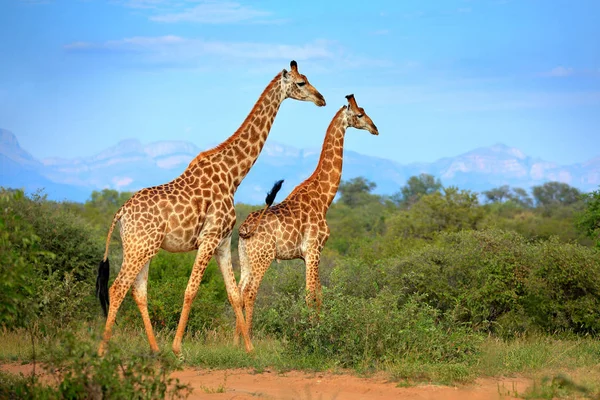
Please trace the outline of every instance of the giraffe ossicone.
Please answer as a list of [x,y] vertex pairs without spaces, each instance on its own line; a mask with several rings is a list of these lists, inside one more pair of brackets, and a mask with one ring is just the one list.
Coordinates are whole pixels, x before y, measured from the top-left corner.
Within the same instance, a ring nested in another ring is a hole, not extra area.
[[[98,269],[97,292],[107,317],[104,333],[98,352],[103,355],[110,338],[118,309],[130,287],[141,314],[151,349],[158,350],[147,308],[147,283],[150,260],[161,248],[171,252],[183,252],[198,250],[184,296],[182,311],[173,343],[173,352],[180,354],[182,340],[192,304],[197,292],[204,272],[211,257],[215,257],[223,276],[229,300],[236,314],[236,331],[242,333],[247,351],[251,351],[253,347],[248,335],[242,311],[240,294],[234,275],[231,260],[231,236],[235,221],[233,197],[238,187],[260,154],[281,104],[287,98],[312,102],[318,106],[325,106],[325,99],[308,81],[306,77],[298,72],[297,63],[293,60],[290,64],[291,71],[283,70],[269,83],[238,130],[224,142],[212,149],[202,152],[192,160],[183,173],[169,183],[139,190],[116,213],[109,229],[104,257]],[[117,222],[120,222],[120,230],[123,249],[123,262],[117,277],[108,290],[109,269],[108,254],[110,239]]]
[[[321,289],[318,270],[321,252],[329,236],[326,214],[337,192],[341,179],[343,159],[343,147],[346,130],[350,127],[366,130],[375,136],[379,134],[377,127],[363,109],[358,106],[353,95],[347,95],[348,105],[343,106],[334,116],[327,130],[318,164],[312,175],[300,184],[279,204],[250,214],[240,227],[238,249],[241,268],[240,288],[245,314],[245,323],[250,333],[254,304],[262,278],[273,260],[304,259],[306,267],[307,305],[320,307]],[[236,330],[236,338],[244,331]]]

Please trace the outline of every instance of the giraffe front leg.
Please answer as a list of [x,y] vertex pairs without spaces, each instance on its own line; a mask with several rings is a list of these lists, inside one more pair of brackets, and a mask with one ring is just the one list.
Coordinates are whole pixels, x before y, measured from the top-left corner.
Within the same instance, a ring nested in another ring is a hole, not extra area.
[[172,346],[172,350],[176,355],[180,355],[181,351],[181,344],[189,316],[191,306],[196,295],[204,273],[209,262],[219,242],[218,237],[214,236],[204,235],[201,238],[201,244],[199,248],[195,259],[194,264],[184,295],[184,300],[180,317],[174,340]]
[[246,350],[248,352],[253,352],[253,346],[250,340],[244,316],[242,310],[242,303],[239,289],[236,282],[231,259],[231,233],[227,237],[222,240],[215,254],[215,257],[223,276],[225,283],[229,301],[234,309],[236,317],[236,325],[234,339],[241,333],[244,339]]
[[316,249],[308,252],[305,263],[306,265],[306,302],[309,309],[314,307],[317,311],[320,311],[322,297],[320,280],[319,275],[320,251]]
[[149,266],[150,262],[147,262],[142,269],[134,281],[132,289],[132,295],[140,311],[150,346],[153,352],[158,352],[159,350],[154,334],[147,307],[147,286]]

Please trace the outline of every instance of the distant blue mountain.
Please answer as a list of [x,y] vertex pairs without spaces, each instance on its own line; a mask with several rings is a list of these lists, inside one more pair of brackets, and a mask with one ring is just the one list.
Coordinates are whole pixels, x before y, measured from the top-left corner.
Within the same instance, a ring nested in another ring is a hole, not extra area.
[[[189,163],[202,150],[190,142],[178,141],[162,141],[144,145],[136,139],[126,140],[93,156],[70,159],[53,158],[38,160],[21,148],[15,136],[9,131],[0,129],[0,186],[25,189],[29,193],[43,188],[50,199],[82,202],[88,199],[92,191],[108,188],[124,191],[135,191],[142,188],[168,182],[183,172]],[[455,185],[463,189],[480,191],[503,185],[527,188],[553,180],[563,181],[584,191],[596,190],[600,184],[600,156],[583,163],[564,166],[527,156],[517,149],[501,144],[493,146],[475,149],[455,157],[444,158],[432,163],[415,163],[403,165],[390,160],[363,155],[352,151],[345,151],[342,179],[347,180],[355,177],[362,176],[376,183],[375,193],[390,195],[398,191],[406,182],[410,176],[426,173],[439,177],[445,186]],[[318,162],[320,149],[299,149],[273,142],[268,140],[256,163],[236,193],[236,201],[253,204],[261,204],[272,183],[278,179],[286,179],[279,198],[283,199],[295,186],[311,174]]]

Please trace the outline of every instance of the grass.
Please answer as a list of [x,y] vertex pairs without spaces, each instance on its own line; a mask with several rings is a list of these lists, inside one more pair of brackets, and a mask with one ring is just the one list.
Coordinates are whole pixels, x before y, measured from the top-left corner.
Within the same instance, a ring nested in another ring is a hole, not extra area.
[[[592,398],[600,392],[600,340],[588,337],[534,335],[506,341],[491,337],[486,338],[481,344],[478,352],[463,362],[448,362],[428,363],[411,359],[410,354],[398,362],[382,364],[368,370],[358,368],[352,372],[363,375],[382,371],[403,387],[425,382],[444,384],[458,384],[471,382],[478,377],[512,377],[519,376],[533,379],[535,384],[528,393],[518,393],[522,398],[547,398],[543,396],[571,394]],[[318,356],[307,357],[290,353],[282,341],[259,335],[254,340],[255,350],[254,354],[247,354],[242,346],[234,347],[232,333],[224,331],[212,331],[206,334],[186,337],[183,344],[184,366],[218,369],[247,368],[259,373],[265,370],[272,370],[281,373],[291,370],[345,372],[333,362]],[[13,331],[0,331],[0,362],[28,362],[32,360],[31,341],[27,331]],[[149,350],[145,334],[142,328],[121,327],[116,328],[112,341],[117,344],[125,357]],[[76,331],[76,336],[82,339],[94,338],[99,341],[101,326],[86,326]],[[165,351],[169,351],[174,332],[166,331],[157,331],[157,338],[160,348]],[[37,360],[44,361],[44,350],[53,343],[52,337],[43,337],[37,341]],[[218,388],[207,388],[207,390],[221,390]],[[503,388],[506,393],[511,388]]]
[[600,361],[600,341],[591,338],[565,337],[564,338],[540,335],[536,335],[526,338],[520,338],[508,341],[492,338],[488,338],[482,346],[477,368],[480,373],[487,376],[495,376],[511,374],[528,374],[543,370],[572,370],[580,368],[597,366]]

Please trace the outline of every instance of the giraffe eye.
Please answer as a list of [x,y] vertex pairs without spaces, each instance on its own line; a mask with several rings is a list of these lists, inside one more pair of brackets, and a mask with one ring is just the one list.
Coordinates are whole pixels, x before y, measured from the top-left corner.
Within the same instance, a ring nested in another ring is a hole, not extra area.
[[358,118],[362,118],[364,114],[358,114],[357,116]]
[[307,83],[305,82],[297,82],[297,84],[296,82],[297,86],[301,87],[305,85]]

